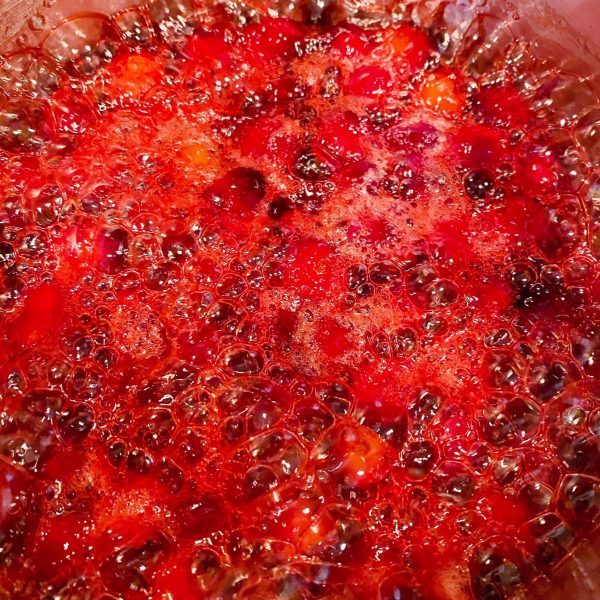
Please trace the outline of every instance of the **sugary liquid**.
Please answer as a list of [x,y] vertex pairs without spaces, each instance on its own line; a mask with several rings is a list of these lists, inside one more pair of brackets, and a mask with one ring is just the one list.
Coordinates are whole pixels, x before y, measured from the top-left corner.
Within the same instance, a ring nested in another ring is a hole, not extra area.
[[0,216],[0,452],[0,588],[11,598],[249,598],[505,599],[560,562],[598,523],[600,510],[600,357],[598,253],[590,242],[589,217],[556,145],[550,143],[537,110],[506,81],[478,85],[452,66],[443,66],[426,32],[406,26],[365,31],[349,24],[309,24],[268,17],[241,25],[225,15],[161,40],[140,25],[121,38],[111,35],[60,71],[38,59],[0,113],[0,179],[3,198]]

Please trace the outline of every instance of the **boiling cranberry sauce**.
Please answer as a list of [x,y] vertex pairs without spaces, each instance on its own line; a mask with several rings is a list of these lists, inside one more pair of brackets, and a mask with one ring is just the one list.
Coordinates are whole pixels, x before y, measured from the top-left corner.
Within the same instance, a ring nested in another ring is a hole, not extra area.
[[310,25],[267,17],[241,26],[225,16],[174,41],[139,35],[109,40],[60,72],[48,65],[4,103],[0,125],[2,208],[0,219],[0,395],[0,587],[9,598],[219,598],[502,599],[554,567],[600,520],[600,352],[598,263],[588,241],[587,215],[538,115],[508,82],[476,83],[440,60],[426,33],[408,26],[367,31],[348,24]]

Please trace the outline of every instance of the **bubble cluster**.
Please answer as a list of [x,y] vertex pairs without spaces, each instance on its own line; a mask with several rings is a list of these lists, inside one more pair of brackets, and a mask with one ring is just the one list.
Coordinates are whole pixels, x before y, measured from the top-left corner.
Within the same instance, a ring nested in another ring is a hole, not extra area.
[[426,31],[407,25],[362,28],[333,18],[329,3],[309,3],[293,20],[247,9],[198,10],[187,1],[157,2],[107,18],[80,16],[50,34],[36,51],[21,49],[4,58],[0,79],[6,97],[0,107],[0,180],[4,194],[0,219],[0,492],[0,587],[14,598],[373,598],[506,599],[558,564],[600,521],[600,283],[593,222],[561,149],[547,139],[544,117],[508,77],[476,79],[444,59]]

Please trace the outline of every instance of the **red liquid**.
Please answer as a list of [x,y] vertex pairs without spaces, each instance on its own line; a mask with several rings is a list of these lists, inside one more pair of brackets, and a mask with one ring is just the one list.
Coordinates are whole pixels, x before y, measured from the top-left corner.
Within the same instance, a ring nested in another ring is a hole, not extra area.
[[586,236],[587,217],[533,110],[508,85],[473,86],[456,70],[440,66],[425,33],[408,28],[363,32],[351,26],[319,27],[267,19],[240,29],[227,21],[189,36],[183,44],[116,48],[88,73],[84,62],[71,64],[73,77],[55,81],[47,99],[20,97],[6,108],[0,133],[3,201],[0,249],[1,436],[0,587],[12,597],[107,598],[504,598],[561,560],[598,522],[600,507],[598,268]]

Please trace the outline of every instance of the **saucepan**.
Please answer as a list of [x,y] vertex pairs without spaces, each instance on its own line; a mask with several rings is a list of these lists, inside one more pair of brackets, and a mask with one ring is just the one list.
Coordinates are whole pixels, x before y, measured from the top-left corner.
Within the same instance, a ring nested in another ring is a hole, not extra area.
[[[0,85],[8,88],[23,85],[23,73],[32,67],[27,49],[40,46],[59,63],[80,55],[84,60],[93,60],[92,49],[104,36],[108,16],[117,14],[108,24],[121,30],[121,35],[143,38],[152,26],[162,28],[164,35],[183,35],[188,17],[196,10],[209,15],[216,4],[222,4],[230,11],[264,11],[291,16],[308,14],[316,18],[328,10],[328,18],[349,19],[364,27],[404,20],[415,22],[431,31],[444,59],[457,61],[475,77],[490,76],[499,70],[519,67],[521,92],[531,97],[552,131],[553,123],[566,139],[563,158],[571,170],[574,187],[587,207],[591,225],[592,247],[600,253],[600,0],[143,0],[0,0]],[[541,579],[519,597],[530,598],[593,600],[600,597],[600,533],[589,532],[588,538],[550,574]],[[40,64],[36,70],[37,84],[42,85],[51,74]]]

